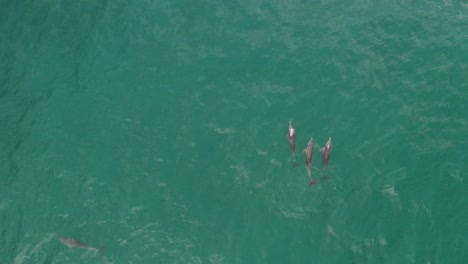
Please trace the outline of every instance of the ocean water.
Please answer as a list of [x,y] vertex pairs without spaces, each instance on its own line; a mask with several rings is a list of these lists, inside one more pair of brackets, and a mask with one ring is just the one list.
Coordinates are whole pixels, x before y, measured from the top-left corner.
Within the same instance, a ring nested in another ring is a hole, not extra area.
[[[120,1],[7,1],[0,2],[0,263],[416,263],[468,263],[468,2],[452,0],[406,1],[285,1]],[[309,180],[302,152],[311,136],[316,141],[311,174],[319,183],[308,187]],[[331,136],[334,143],[327,173],[323,172],[320,149]],[[297,132],[296,159],[290,153],[286,135],[290,119]],[[88,244],[88,248],[69,247],[59,239],[66,237]],[[96,250],[105,245],[102,257]]]

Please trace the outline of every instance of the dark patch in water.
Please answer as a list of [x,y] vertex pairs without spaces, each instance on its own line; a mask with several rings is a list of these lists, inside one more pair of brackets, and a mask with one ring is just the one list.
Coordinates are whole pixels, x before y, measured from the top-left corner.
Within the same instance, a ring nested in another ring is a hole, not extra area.
[[330,177],[328,176],[322,176],[320,179],[320,181],[326,181],[330,180]]
[[292,168],[296,168],[296,167],[300,166],[300,163],[296,162],[291,165]]

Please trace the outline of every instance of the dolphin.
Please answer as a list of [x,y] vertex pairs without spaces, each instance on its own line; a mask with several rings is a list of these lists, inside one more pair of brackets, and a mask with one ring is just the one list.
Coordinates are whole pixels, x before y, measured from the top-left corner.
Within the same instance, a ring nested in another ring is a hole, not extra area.
[[330,157],[330,153],[332,146],[332,142],[331,137],[330,137],[324,147],[319,150],[322,152],[322,156],[323,166],[325,171],[327,170],[328,162]]
[[296,137],[294,128],[291,121],[289,121],[288,138],[288,140],[291,152],[294,158],[295,158],[295,143]]
[[70,247],[84,248],[85,249],[91,250],[98,251],[99,255],[102,256],[104,248],[104,246],[98,249],[88,245],[84,243],[74,239],[70,238],[59,238],[63,243]]
[[306,165],[308,172],[309,177],[311,180],[309,183],[309,188],[312,184],[317,183],[312,179],[311,174],[311,165],[313,154],[313,149],[314,147],[313,142],[313,138],[311,137],[309,141],[306,149],[304,149]]

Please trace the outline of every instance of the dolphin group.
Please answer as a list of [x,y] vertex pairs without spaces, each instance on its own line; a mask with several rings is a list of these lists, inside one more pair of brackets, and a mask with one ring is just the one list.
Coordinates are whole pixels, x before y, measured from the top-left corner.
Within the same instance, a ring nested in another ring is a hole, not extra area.
[[[309,188],[313,184],[318,182],[313,180],[311,173],[311,168],[313,153],[314,145],[314,141],[312,136],[303,152],[305,153],[305,162],[308,173],[309,179],[310,177]],[[327,171],[328,163],[329,162],[332,145],[331,137],[330,137],[324,147],[320,149],[322,156],[323,168],[325,172]],[[295,156],[295,143],[296,137],[294,128],[291,121],[289,121],[288,140],[291,152],[294,158]]]

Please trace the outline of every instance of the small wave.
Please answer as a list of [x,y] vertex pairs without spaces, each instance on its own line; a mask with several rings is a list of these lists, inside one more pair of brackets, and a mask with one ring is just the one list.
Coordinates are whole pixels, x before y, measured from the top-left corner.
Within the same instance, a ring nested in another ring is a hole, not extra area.
[[26,245],[15,258],[14,263],[17,264],[21,264],[25,261],[35,263],[41,263],[45,262],[46,258],[47,258],[48,254],[45,250],[43,250],[44,245],[49,242],[58,236],[54,233],[50,233],[46,235],[46,237],[33,246],[31,245]]
[[215,131],[220,134],[234,134],[235,132],[235,130],[231,128],[216,128]]
[[380,191],[384,194],[392,196],[398,196],[398,194],[395,190],[394,186],[386,185],[385,185],[383,189]]

